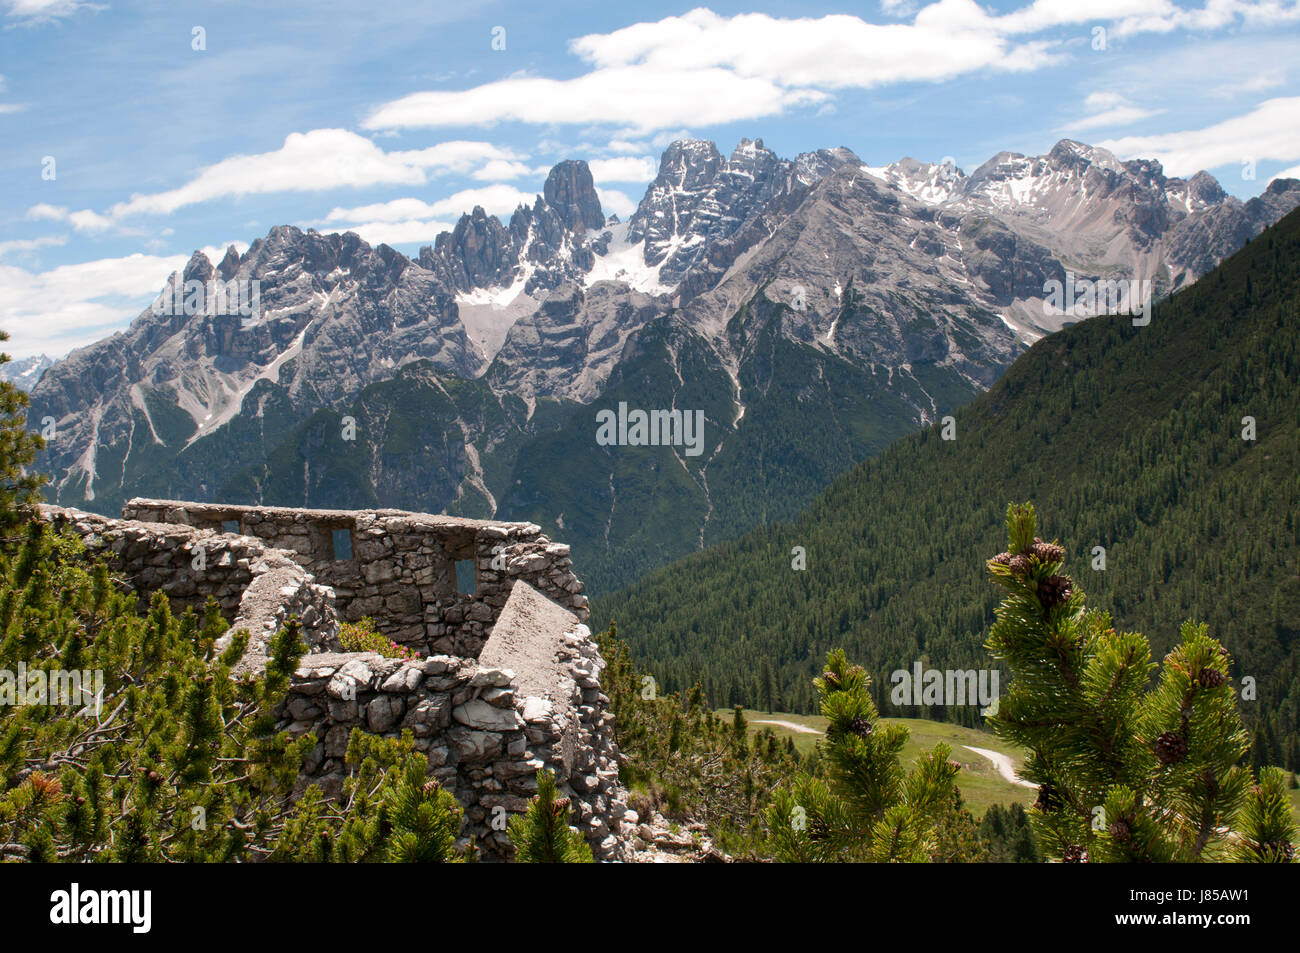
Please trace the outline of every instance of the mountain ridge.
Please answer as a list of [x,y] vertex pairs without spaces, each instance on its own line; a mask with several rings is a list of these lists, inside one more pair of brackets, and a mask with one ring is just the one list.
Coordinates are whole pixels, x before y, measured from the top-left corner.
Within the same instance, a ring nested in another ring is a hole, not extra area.
[[[1100,279],[1127,261],[1162,294],[1200,267],[1169,256],[1170,234],[1199,262],[1300,199],[1300,181],[1284,181],[1253,206],[1227,199],[1204,178],[1165,180],[1151,166],[1061,147],[1030,162],[1004,158],[979,177],[948,170],[954,183],[1030,176],[1025,205],[1008,211],[985,199],[921,201],[841,147],[781,160],[758,140],[745,140],[724,160],[714,144],[696,140],[670,144],[636,212],[624,223],[604,217],[587,163],[571,159],[554,166],[535,202],[517,207],[508,225],[477,207],[413,259],[359,237],[277,226],[240,256],[233,248],[215,265],[199,252],[168,282],[178,302],[188,283],[258,283],[260,315],[144,312],[128,329],[54,364],[33,391],[32,422],[53,416],[58,431],[39,464],[54,473],[53,501],[110,510],[131,494],[345,506],[392,498],[394,505],[536,521],[566,533],[595,591],[761,522],[790,516],[838,473],[986,389],[1025,346],[1071,318],[1047,313],[1038,298],[1071,268]],[[623,401],[634,407],[703,409],[709,450],[692,460],[669,448],[596,448],[592,415]],[[1089,174],[1110,188],[1093,192],[1099,241],[1081,262],[1052,253],[1042,234],[1064,212],[1059,197]],[[641,529],[650,515],[673,526],[666,541],[648,544]],[[358,422],[359,439],[341,443],[322,428],[344,429],[344,417]],[[1143,175],[1151,186],[1126,206]]]

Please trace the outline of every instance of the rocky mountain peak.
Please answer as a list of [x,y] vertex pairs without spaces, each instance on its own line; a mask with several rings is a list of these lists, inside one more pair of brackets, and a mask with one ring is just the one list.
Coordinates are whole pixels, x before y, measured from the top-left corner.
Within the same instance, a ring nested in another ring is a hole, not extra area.
[[554,166],[548,175],[544,185],[543,195],[547,205],[556,212],[562,224],[571,231],[581,233],[588,229],[602,229],[605,224],[605,217],[595,190],[593,178],[587,163],[582,160],[565,160]]
[[187,282],[193,280],[204,282],[210,281],[215,273],[212,263],[204,253],[196,250],[184,268],[182,274],[183,280]]

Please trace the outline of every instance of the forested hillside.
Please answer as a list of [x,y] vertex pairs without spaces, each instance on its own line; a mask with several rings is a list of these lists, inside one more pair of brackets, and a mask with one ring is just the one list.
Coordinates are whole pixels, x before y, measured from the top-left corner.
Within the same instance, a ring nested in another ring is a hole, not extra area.
[[[1247,722],[1258,727],[1254,759],[1300,767],[1300,390],[1300,215],[1293,212],[1187,291],[1155,306],[1149,326],[1135,328],[1128,317],[1096,317],[1037,342],[992,389],[955,414],[955,440],[942,439],[940,424],[911,436],[841,477],[795,522],[771,525],[673,564],[626,590],[595,602],[595,625],[616,617],[622,634],[671,691],[699,679],[715,705],[738,703],[810,711],[810,680],[830,646],[842,646],[872,672],[882,713],[976,721],[976,708],[916,710],[888,704],[889,672],[921,662],[930,669],[986,668],[984,643],[998,595],[985,579],[984,560],[1000,546],[1007,501],[1032,500],[1046,517],[1043,538],[1059,537],[1071,555],[1066,571],[1088,591],[1090,605],[1111,609],[1117,625],[1146,633],[1158,654],[1170,649],[1185,618],[1203,620],[1234,654],[1233,678],[1254,677],[1259,697],[1240,701]],[[807,570],[792,569],[794,547],[806,548]],[[1094,551],[1104,546],[1103,570]]]

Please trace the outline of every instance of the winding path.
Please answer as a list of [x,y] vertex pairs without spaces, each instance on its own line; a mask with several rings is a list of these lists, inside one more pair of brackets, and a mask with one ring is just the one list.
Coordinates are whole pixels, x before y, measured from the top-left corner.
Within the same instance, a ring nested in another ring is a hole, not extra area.
[[961,746],[991,761],[1000,775],[1009,782],[1015,785],[1030,788],[1037,788],[1037,785],[1018,776],[1015,771],[1012,759],[1008,756],[996,751],[967,745]]
[[792,722],[783,720],[751,720],[749,724],[773,725],[780,726],[799,733],[822,734],[821,731],[807,726]]

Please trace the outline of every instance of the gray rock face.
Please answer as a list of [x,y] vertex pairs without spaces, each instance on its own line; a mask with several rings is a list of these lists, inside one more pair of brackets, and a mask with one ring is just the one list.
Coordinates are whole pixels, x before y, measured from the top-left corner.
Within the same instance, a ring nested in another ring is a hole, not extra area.
[[513,214],[508,227],[479,208],[459,220],[453,232],[440,235],[433,246],[421,248],[417,260],[423,268],[437,275],[448,288],[460,294],[478,288],[509,286],[519,277],[524,278],[524,294],[536,295],[589,272],[595,259],[592,243],[606,224],[587,162],[567,159],[553,167],[546,180],[543,195],[539,195],[532,206],[520,205]]
[[[475,376],[484,369],[483,359],[467,338],[450,292],[434,275],[385,245],[374,249],[353,233],[325,235],[283,226],[255,242],[242,257],[227,253],[218,269],[197,252],[181,274],[172,276],[173,303],[158,314],[147,308],[126,331],[72,353],[45,373],[33,396],[32,420],[53,416],[59,436],[50,442],[47,465],[60,474],[55,499],[95,500],[95,447],[188,443],[216,430],[236,414],[259,380],[283,386],[294,405],[313,408],[339,406],[367,384],[389,377],[401,363],[421,356],[451,376]],[[214,278],[257,292],[259,307],[253,321],[218,305],[212,292]],[[196,282],[206,289],[203,309],[190,314],[181,303],[187,282]],[[160,403],[180,411],[183,419],[154,420]]]
[[[715,280],[740,254],[767,234],[767,229],[753,227],[767,216],[767,224],[794,205],[778,200],[807,193],[807,188],[841,164],[856,158],[847,150],[822,151],[799,157],[794,161],[780,159],[759,140],[743,139],[725,162],[713,143],[690,139],[672,143],[661,157],[659,172],[629,222],[628,240],[645,243],[644,261],[649,265],[660,266],[660,281],[677,286],[702,265]],[[691,291],[708,290],[709,280],[691,282]]]
[[9,382],[21,390],[30,392],[39,380],[44,371],[55,363],[54,359],[43,354],[26,358],[14,359],[0,366],[0,379]]
[[547,205],[556,212],[562,225],[571,231],[580,233],[588,229],[599,230],[605,226],[605,218],[595,191],[593,179],[587,163],[579,160],[566,160],[553,167],[548,175],[544,187],[543,196]]

